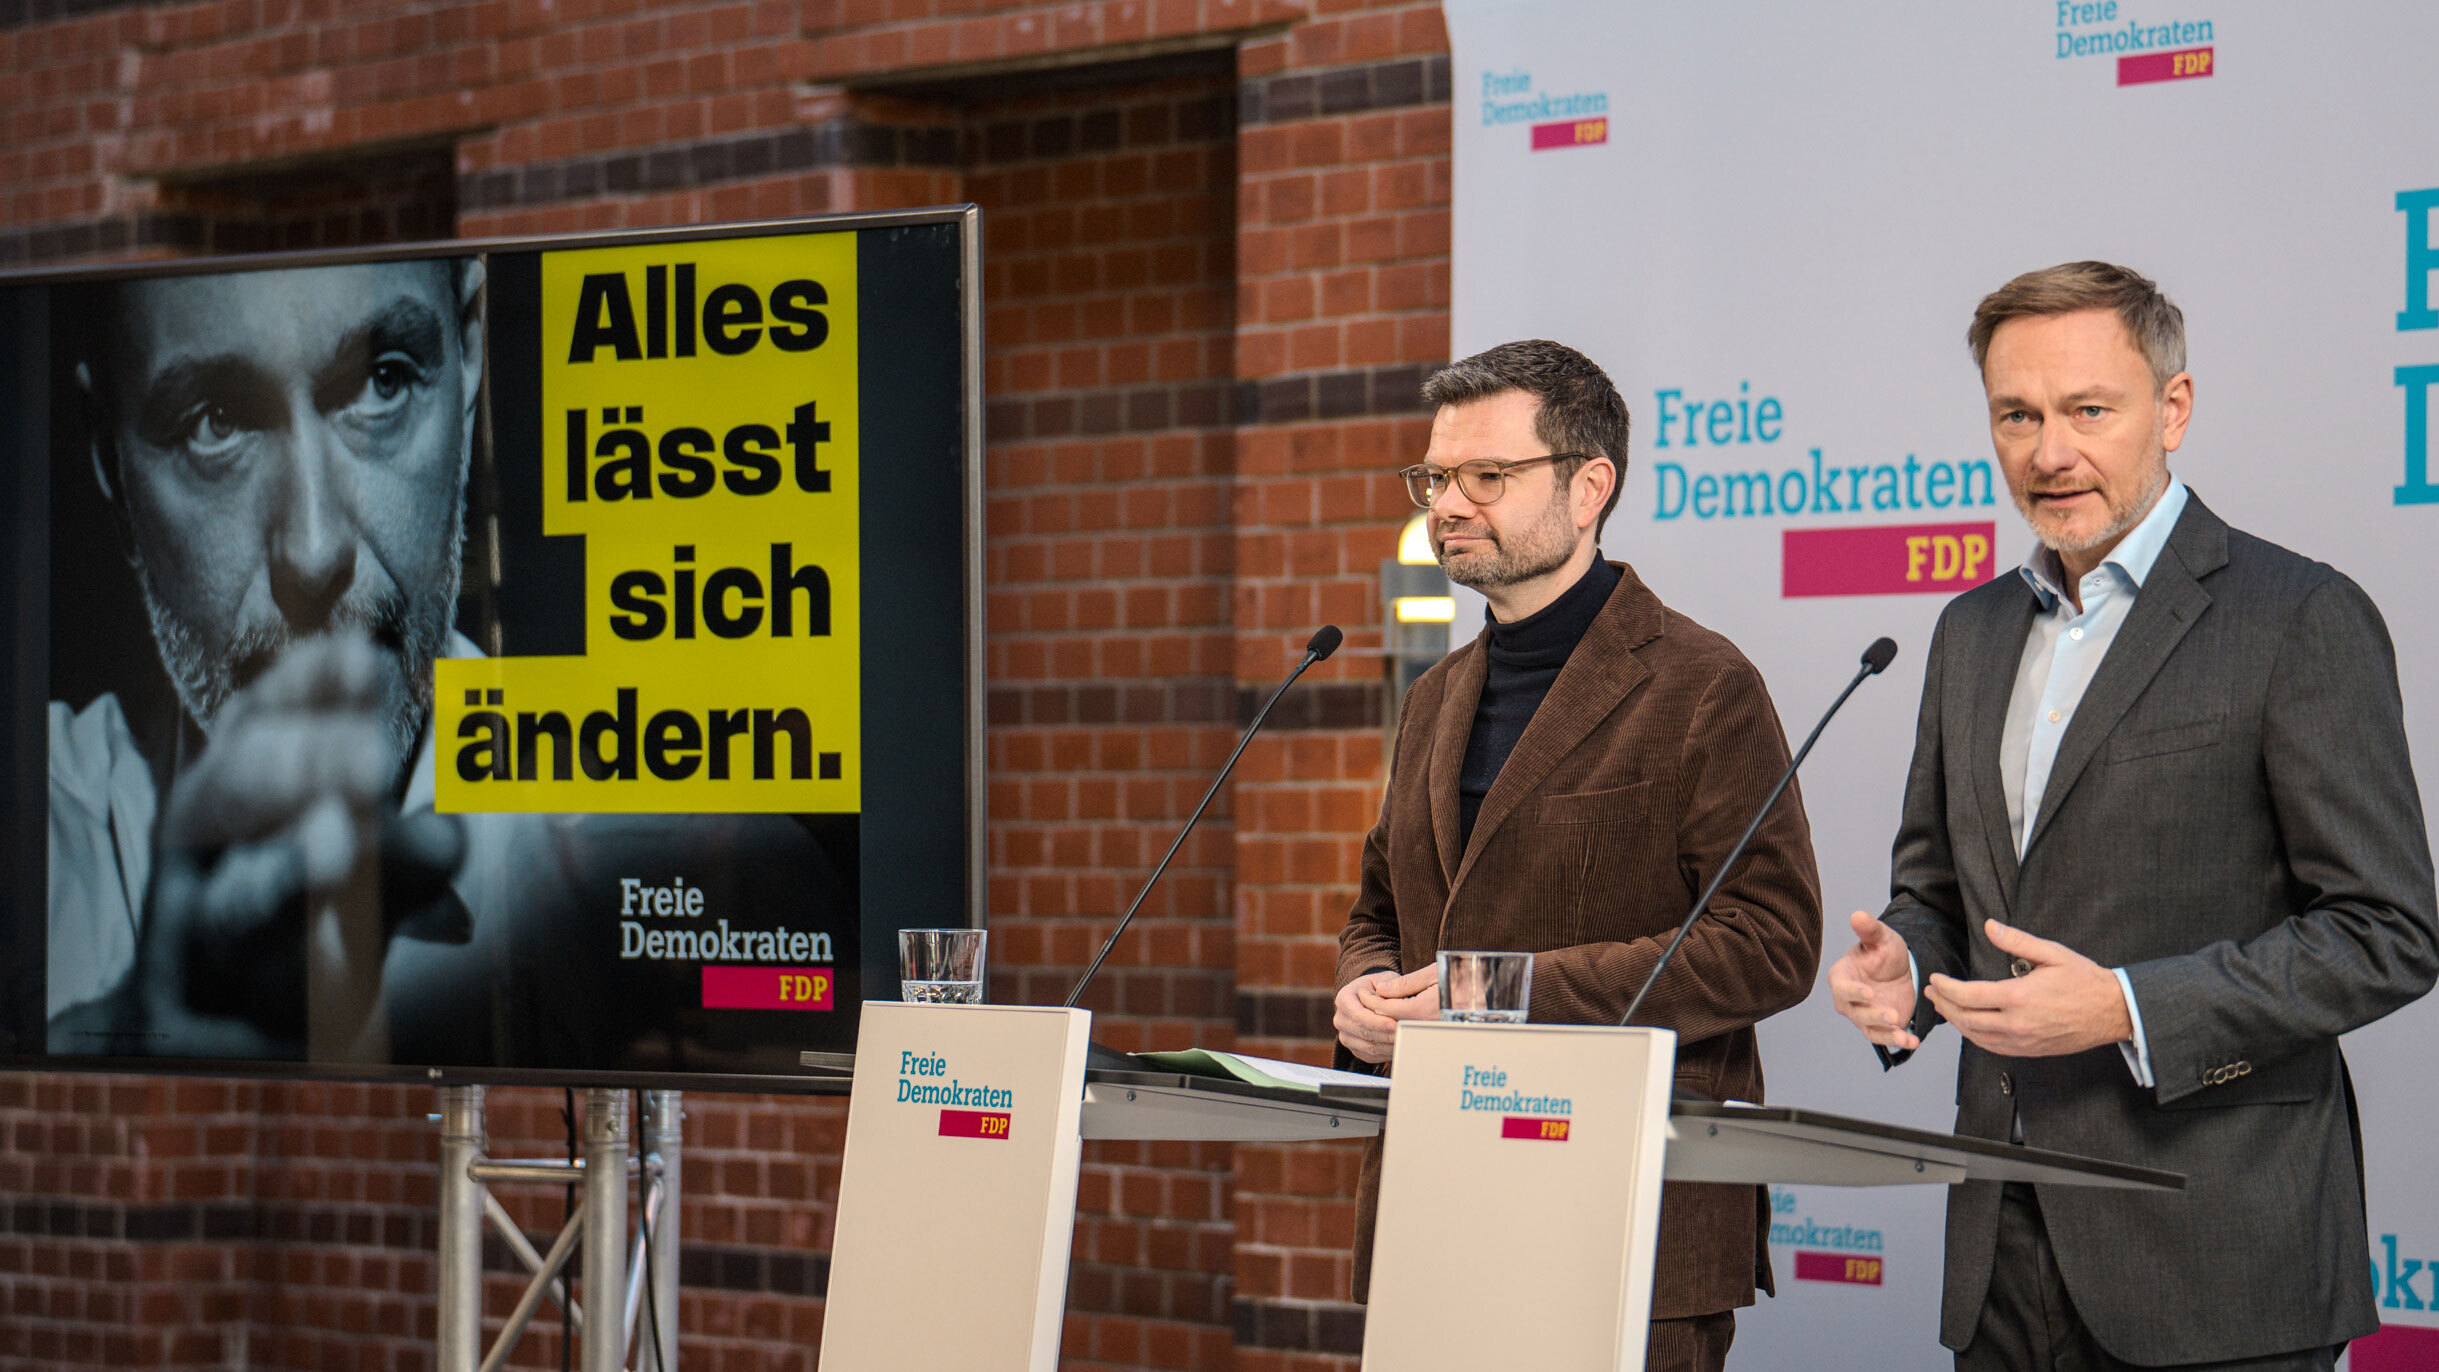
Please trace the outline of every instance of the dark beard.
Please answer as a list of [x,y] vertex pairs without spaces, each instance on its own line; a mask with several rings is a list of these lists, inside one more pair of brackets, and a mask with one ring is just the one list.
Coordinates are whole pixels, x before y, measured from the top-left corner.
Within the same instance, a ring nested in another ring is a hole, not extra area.
[[1462,563],[1453,563],[1445,553],[1440,554],[1441,566],[1452,582],[1480,591],[1502,588],[1541,577],[1563,568],[1576,549],[1574,532],[1564,517],[1566,488],[1562,486],[1549,504],[1543,519],[1516,535],[1517,541],[1512,547],[1483,524],[1478,536],[1491,538],[1494,551],[1487,559],[1478,553],[1469,555]]

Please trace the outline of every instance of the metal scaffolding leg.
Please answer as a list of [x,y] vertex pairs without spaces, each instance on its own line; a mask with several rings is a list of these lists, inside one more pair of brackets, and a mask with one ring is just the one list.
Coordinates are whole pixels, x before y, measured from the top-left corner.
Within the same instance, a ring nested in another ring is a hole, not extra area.
[[581,1344],[581,1372],[623,1372],[625,1356],[622,1322],[617,1319],[625,1283],[630,1132],[628,1095],[625,1091],[597,1088],[585,1091],[583,1152],[586,1223],[582,1239],[582,1296],[596,1311]]
[[677,1365],[678,1299],[680,1284],[680,1200],[682,1196],[682,1093],[675,1091],[647,1091],[643,1093],[642,1144],[650,1186],[657,1189],[658,1205],[651,1210],[647,1253],[645,1295],[647,1306],[635,1363],[638,1372],[673,1372]]
[[485,1141],[484,1088],[480,1086],[442,1087],[441,1134],[440,1220],[437,1241],[437,1372],[476,1372],[481,1353],[481,1258],[485,1189],[468,1171],[481,1157]]

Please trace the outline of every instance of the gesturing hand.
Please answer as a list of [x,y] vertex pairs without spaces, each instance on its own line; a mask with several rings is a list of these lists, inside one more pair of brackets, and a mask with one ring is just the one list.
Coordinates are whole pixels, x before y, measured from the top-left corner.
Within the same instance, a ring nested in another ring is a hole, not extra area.
[[391,814],[400,759],[384,721],[382,652],[360,634],[349,632],[298,641],[223,707],[204,753],[177,779],[163,810],[136,977],[148,1027],[198,1055],[254,1056],[298,1050],[309,1035],[317,1055],[386,1061],[379,991],[394,918],[444,885],[462,857],[463,841],[453,816]]
[[1358,978],[1341,988],[1336,998],[1334,1021],[1340,1041],[1361,1061],[1377,1064],[1391,1061],[1398,1020],[1436,1018],[1438,1011],[1436,962],[1402,976],[1384,971]]
[[1828,977],[1836,1008],[1876,1045],[1904,1050],[1918,1049],[1921,1040],[1907,1028],[1914,1015],[1916,999],[1910,959],[1902,939],[1876,917],[1858,910],[1849,919],[1860,942],[1831,966]]
[[1942,1016],[1974,1044],[1994,1054],[2012,1057],[2063,1056],[2130,1039],[2133,1031],[2123,989],[2114,973],[2062,944],[2036,937],[1993,920],[1985,921],[1985,931],[1993,946],[2030,969],[2005,981],[1961,981],[1936,972],[1926,979],[1925,991]]

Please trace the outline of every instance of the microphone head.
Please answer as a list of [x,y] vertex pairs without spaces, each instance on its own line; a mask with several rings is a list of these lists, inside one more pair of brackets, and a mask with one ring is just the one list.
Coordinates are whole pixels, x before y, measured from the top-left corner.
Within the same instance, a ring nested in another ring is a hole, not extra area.
[[1863,653],[1861,661],[1868,668],[1870,673],[1875,675],[1885,670],[1897,653],[1899,647],[1892,638],[1882,637],[1875,640]]
[[1342,645],[1344,635],[1336,625],[1323,625],[1308,641],[1306,652],[1315,662],[1326,660]]

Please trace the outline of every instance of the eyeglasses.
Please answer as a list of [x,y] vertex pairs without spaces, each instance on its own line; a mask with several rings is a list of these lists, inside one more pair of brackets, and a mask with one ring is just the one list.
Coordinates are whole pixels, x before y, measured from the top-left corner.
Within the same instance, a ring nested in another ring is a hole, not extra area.
[[1509,477],[1518,469],[1540,463],[1587,458],[1587,454],[1567,452],[1516,460],[1476,459],[1448,468],[1419,464],[1400,469],[1396,474],[1404,480],[1411,499],[1420,507],[1428,510],[1453,477],[1466,500],[1478,506],[1493,504],[1503,496]]

